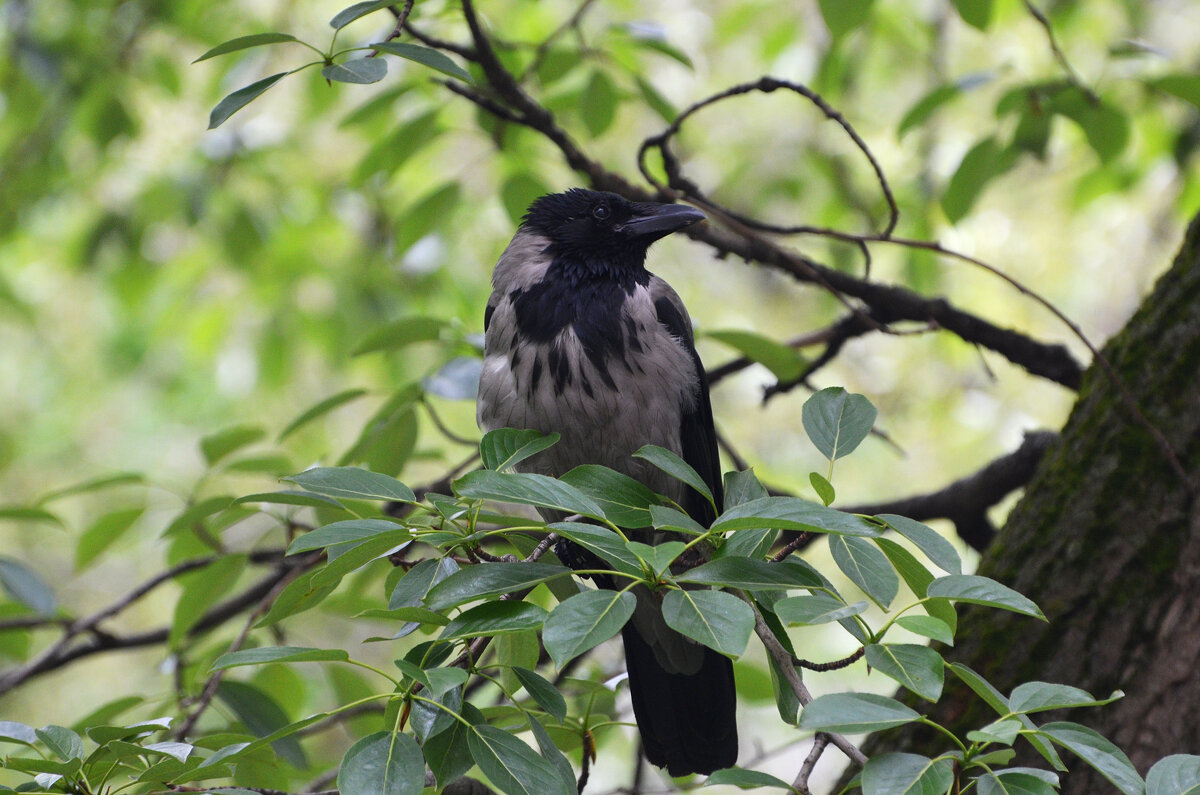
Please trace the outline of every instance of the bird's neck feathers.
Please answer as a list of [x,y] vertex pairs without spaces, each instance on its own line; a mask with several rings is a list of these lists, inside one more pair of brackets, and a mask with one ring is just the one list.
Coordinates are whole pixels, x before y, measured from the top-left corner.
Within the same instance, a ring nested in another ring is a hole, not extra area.
[[560,281],[575,288],[600,285],[605,283],[618,285],[628,295],[638,284],[644,286],[649,282],[650,274],[644,267],[646,253],[644,249],[639,252],[624,252],[614,255],[565,251],[556,251],[552,243],[549,252],[553,255],[545,276],[546,281]]

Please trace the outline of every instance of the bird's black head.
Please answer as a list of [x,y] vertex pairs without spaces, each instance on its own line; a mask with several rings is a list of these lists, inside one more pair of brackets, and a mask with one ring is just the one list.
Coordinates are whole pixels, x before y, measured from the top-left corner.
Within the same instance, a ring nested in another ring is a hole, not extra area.
[[704,214],[690,206],[647,202],[632,202],[616,194],[576,188],[561,193],[542,196],[532,203],[522,224],[522,229],[548,239],[548,249],[556,261],[595,276],[609,275],[624,279],[631,271],[641,270],[649,246],[656,240],[704,219]]

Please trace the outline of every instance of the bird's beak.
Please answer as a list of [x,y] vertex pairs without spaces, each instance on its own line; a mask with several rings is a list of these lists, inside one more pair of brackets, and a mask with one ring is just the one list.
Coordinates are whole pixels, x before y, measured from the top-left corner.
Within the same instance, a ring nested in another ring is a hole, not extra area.
[[625,231],[634,237],[647,237],[658,239],[705,219],[704,213],[690,206],[678,204],[641,203],[638,207],[638,213],[624,224]]

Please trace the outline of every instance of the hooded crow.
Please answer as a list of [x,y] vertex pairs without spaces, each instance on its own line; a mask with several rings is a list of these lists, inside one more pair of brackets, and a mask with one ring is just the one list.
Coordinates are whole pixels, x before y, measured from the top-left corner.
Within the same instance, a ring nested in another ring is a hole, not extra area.
[[[478,400],[478,424],[485,430],[507,427],[560,433],[559,443],[521,463],[520,470],[558,476],[581,464],[600,464],[626,474],[675,501],[706,528],[716,518],[712,507],[701,495],[631,453],[650,443],[675,452],[699,473],[721,506],[722,484],[708,388],[687,312],[675,290],[643,267],[651,243],[705,218],[701,211],[682,205],[632,202],[616,194],[574,189],[535,200],[494,270],[492,293],[485,311],[485,356]],[[734,764],[737,753],[734,680],[730,659],[672,630],[663,620],[659,595],[638,587],[636,612],[622,631],[634,713],[647,759],[675,776],[711,772]],[[561,558],[578,568],[593,568],[582,549],[568,543],[557,548]],[[666,534],[636,530],[632,536],[648,544],[666,540]],[[599,585],[612,586],[607,578],[597,577]],[[549,521],[563,518],[543,511]]]

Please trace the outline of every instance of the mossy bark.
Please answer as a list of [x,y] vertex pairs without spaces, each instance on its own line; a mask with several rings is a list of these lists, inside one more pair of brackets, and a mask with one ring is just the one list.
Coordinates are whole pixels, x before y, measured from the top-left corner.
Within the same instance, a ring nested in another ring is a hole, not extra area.
[[[1017,506],[980,563],[979,573],[993,577],[1035,600],[1047,615],[1047,623],[992,610],[961,608],[957,646],[944,652],[947,659],[968,664],[1005,693],[1021,682],[1039,680],[1079,686],[1101,697],[1118,688],[1127,696],[1107,707],[1037,717],[1075,720],[1097,729],[1124,750],[1143,775],[1156,760],[1171,753],[1200,753],[1200,501],[1191,495],[1147,431],[1135,421],[1101,368],[1094,363],[1084,378],[1078,400],[1059,440],[1047,453]],[[1200,482],[1200,216],[1190,226],[1178,257],[1125,327],[1102,351],[1149,420],[1164,433],[1195,489]],[[930,716],[961,734],[992,721],[997,716],[948,673],[946,693]],[[896,730],[871,737],[867,754],[899,749],[934,754],[946,748],[944,739],[921,731]],[[1063,752],[1071,772],[1063,777],[1064,793],[1102,793],[1116,790],[1079,759]],[[1017,763],[1046,764],[1022,741]]]

